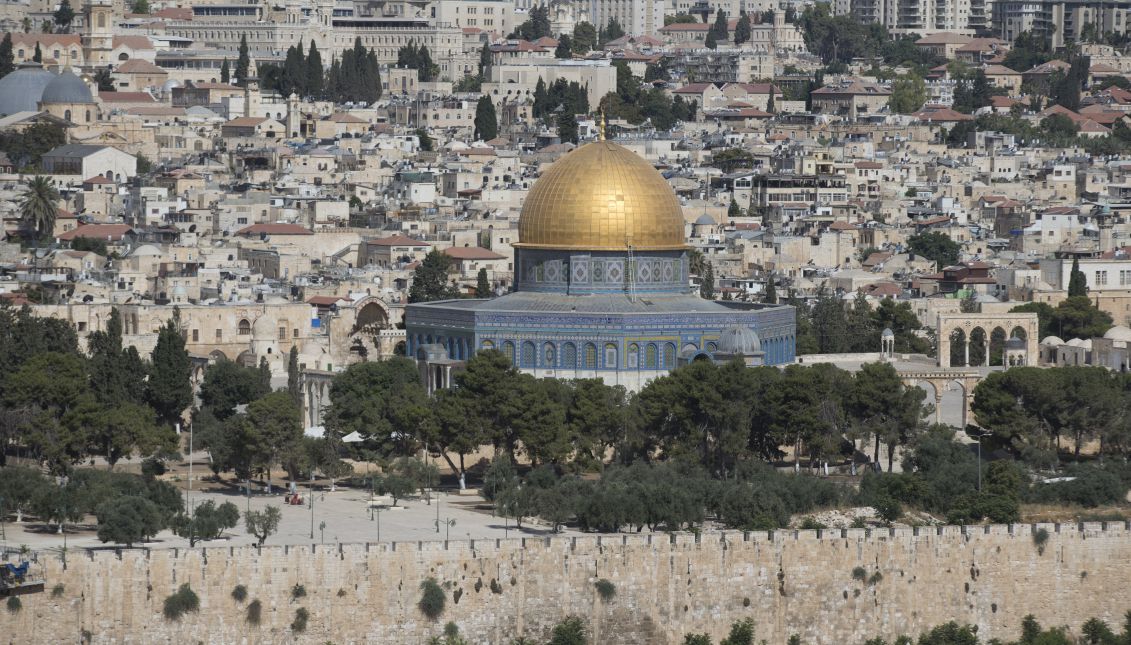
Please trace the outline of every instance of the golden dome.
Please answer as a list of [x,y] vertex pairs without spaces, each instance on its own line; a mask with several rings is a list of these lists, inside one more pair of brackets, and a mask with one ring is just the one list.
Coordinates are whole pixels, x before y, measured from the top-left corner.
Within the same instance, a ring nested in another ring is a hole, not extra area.
[[606,141],[600,141],[585,145],[567,154],[553,164],[533,185],[522,208],[519,223],[519,247],[591,250],[625,250],[630,244],[633,250],[676,250],[685,248],[684,220],[678,199],[664,178],[645,160],[626,148]]

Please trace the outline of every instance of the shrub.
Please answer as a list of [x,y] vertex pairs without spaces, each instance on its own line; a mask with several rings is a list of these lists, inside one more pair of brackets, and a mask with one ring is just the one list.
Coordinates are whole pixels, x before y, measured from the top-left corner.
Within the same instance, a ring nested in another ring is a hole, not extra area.
[[296,633],[301,633],[305,631],[309,617],[309,613],[305,608],[301,607],[295,611],[295,617],[290,626],[292,631]]
[[825,524],[811,517],[806,517],[798,527],[803,530],[822,530],[829,528]]
[[720,645],[754,645],[754,620],[747,618],[732,624],[728,637],[722,641]]
[[261,621],[262,607],[261,600],[255,599],[248,604],[246,618],[247,622],[252,625],[259,625]]
[[64,585],[58,582],[52,589],[51,595],[53,598],[57,598],[63,596],[65,589]]
[[1090,508],[1121,501],[1126,493],[1127,485],[1120,480],[1119,476],[1108,470],[1092,465],[1082,465],[1069,468],[1065,473],[1074,479],[1052,483],[1042,483],[1034,485],[1028,493],[1028,501],[1043,503],[1060,503],[1074,504]]
[[231,593],[231,597],[237,602],[242,602],[246,599],[248,594],[246,586],[239,584],[234,587]]
[[307,594],[304,585],[300,584],[295,584],[291,591],[292,599],[297,599],[305,597]]
[[607,602],[617,595],[615,586],[611,581],[602,578],[595,583],[596,590],[602,601]]
[[683,645],[712,645],[712,642],[708,634],[702,633],[704,634],[687,634],[684,639]]
[[883,577],[882,573],[876,570],[869,578],[867,582],[868,584],[873,586],[877,584],[882,581]]
[[420,588],[422,595],[418,605],[419,610],[429,618],[434,620],[443,614],[446,600],[445,595],[439,584],[433,578],[429,578],[421,583]]
[[857,581],[864,582],[867,578],[867,572],[865,568],[861,566],[856,566],[852,571],[852,578]]
[[191,612],[195,612],[199,610],[199,598],[191,588],[187,582],[180,586],[178,590],[166,598],[164,602],[163,613],[166,619],[171,620],[178,620],[186,613]]
[[347,593],[344,588],[340,588],[337,593],[337,596],[340,598],[344,597],[348,594]]
[[903,516],[903,511],[900,502],[894,498],[886,495],[880,495],[873,501],[873,505],[881,519],[889,524],[899,519]]
[[490,589],[492,593],[499,594],[503,594],[503,589],[500,583],[496,579],[492,579],[490,583]]
[[1033,533],[1033,541],[1037,548],[1039,554],[1042,554],[1049,539],[1049,532],[1044,528],[1040,528]]
[[586,645],[588,641],[586,636],[584,623],[581,618],[574,616],[569,616],[553,627],[551,638],[548,645]]
[[7,601],[6,605],[9,612],[14,613],[19,612],[22,608],[22,602],[18,596],[10,596]]

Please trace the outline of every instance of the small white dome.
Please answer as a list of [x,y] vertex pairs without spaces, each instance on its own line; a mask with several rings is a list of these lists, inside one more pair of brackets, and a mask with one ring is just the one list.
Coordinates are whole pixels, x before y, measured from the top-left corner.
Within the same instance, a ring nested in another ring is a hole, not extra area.
[[1043,346],[1052,346],[1054,347],[1066,344],[1063,340],[1058,337],[1050,335],[1046,337],[1039,343]]
[[1131,329],[1122,325],[1117,325],[1108,330],[1104,335],[1103,338],[1119,341],[1131,341]]
[[1069,346],[1074,347],[1084,347],[1086,342],[1081,339],[1077,338],[1073,338],[1065,343]]

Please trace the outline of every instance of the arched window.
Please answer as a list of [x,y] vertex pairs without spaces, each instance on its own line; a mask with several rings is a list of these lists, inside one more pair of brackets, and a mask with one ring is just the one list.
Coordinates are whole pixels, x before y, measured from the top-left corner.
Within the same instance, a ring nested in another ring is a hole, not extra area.
[[545,343],[543,347],[543,367],[552,368],[556,365],[555,361],[556,357],[555,346],[551,343]]
[[70,121],[72,117],[72,113],[70,109],[66,110],[65,109],[64,116],[65,120]]
[[717,344],[713,342],[708,342],[706,345],[706,350],[711,353],[714,353],[717,349]]
[[247,319],[242,319],[238,325],[238,334],[242,336],[250,335],[251,331],[251,325]]
[[676,364],[676,349],[675,344],[669,343],[664,346],[664,368],[669,369],[673,369]]
[[510,363],[513,365],[515,364],[515,348],[514,343],[510,341],[506,341],[503,345],[503,352],[507,357]]
[[634,343],[629,345],[627,352],[627,367],[634,369],[639,367],[639,346]]
[[611,369],[619,368],[618,359],[617,347],[615,343],[606,343],[604,346],[604,367]]
[[522,347],[521,362],[521,367],[534,367],[536,358],[535,351],[535,345],[531,342],[528,341],[523,343]]
[[596,369],[597,365],[597,349],[593,343],[588,343],[585,345],[584,360],[584,367],[587,369]]
[[494,349],[495,346],[492,340],[483,340],[481,344],[481,349],[485,350],[489,350]]
[[563,345],[561,353],[561,364],[563,368],[569,369],[573,369],[577,367],[577,353],[576,346],[572,343],[567,343]]
[[658,351],[655,344],[650,344],[646,346],[645,361],[645,367],[649,369],[658,369]]

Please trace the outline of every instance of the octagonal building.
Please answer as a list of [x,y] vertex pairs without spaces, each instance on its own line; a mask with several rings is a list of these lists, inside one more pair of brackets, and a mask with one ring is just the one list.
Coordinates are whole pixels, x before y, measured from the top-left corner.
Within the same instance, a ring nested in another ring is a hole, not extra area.
[[445,386],[450,368],[480,349],[500,349],[523,373],[556,378],[600,378],[636,391],[649,381],[689,361],[735,358],[718,350],[722,332],[739,328],[743,337],[756,337],[760,363],[775,365],[793,362],[795,355],[795,312],[791,306],[709,301],[691,291],[684,216],[675,193],[652,165],[629,150],[606,140],[579,147],[554,163],[532,186],[520,214],[519,241],[515,246],[515,292],[493,299],[462,299],[408,304],[406,311],[407,353],[433,368],[428,377],[430,388]]

